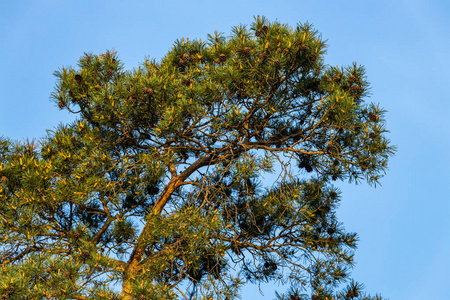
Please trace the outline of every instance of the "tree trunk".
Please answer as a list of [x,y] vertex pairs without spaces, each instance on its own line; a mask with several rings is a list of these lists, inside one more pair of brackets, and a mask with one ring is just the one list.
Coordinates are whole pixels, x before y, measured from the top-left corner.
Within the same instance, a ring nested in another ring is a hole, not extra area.
[[[133,298],[131,291],[131,283],[133,279],[138,273],[140,269],[139,264],[144,250],[147,245],[143,245],[142,241],[148,230],[147,223],[144,227],[132,252],[124,272],[123,282],[121,295],[120,295],[123,300],[132,300]],[[156,202],[154,207],[152,213],[159,216],[174,191],[183,184],[184,181],[194,172],[198,169],[206,165],[210,162],[211,158],[204,156],[198,160],[180,174],[173,177],[166,186]]]
[[135,258],[127,267],[124,274],[122,290],[121,295],[120,295],[123,300],[133,300],[133,297],[131,291],[131,282],[137,273],[138,271],[138,265],[139,261]]

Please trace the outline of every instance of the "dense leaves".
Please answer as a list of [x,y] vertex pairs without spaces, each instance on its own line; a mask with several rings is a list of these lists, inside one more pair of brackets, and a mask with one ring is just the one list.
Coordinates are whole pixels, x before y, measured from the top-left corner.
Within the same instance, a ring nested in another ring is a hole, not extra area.
[[0,292],[3,298],[111,299],[234,299],[245,282],[279,281],[290,286],[289,299],[375,299],[364,295],[360,286],[349,279],[357,236],[346,231],[335,215],[341,193],[330,183],[335,180],[364,181],[375,185],[386,169],[387,161],[393,150],[385,136],[384,111],[375,105],[364,101],[370,91],[363,67],[355,64],[345,68],[328,66],[324,63],[325,43],[310,24],[299,24],[295,28],[258,18],[249,28],[242,26],[233,28],[229,38],[217,32],[206,41],[184,39],[177,41],[162,61],[147,60],[137,69],[126,72],[114,51],[98,55],[86,54],[79,60],[78,68],[62,68],[55,73],[58,81],[52,96],[60,109],[66,109],[80,116],[76,122],[58,127],[37,143],[17,144],[2,138],[0,157],[0,261],[3,267],[0,278]]

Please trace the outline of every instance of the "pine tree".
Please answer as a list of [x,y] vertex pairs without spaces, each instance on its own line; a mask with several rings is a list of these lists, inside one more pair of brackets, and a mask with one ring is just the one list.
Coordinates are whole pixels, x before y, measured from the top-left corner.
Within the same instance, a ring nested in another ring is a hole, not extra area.
[[[55,72],[58,81],[52,97],[59,107],[78,115],[77,122],[60,126],[36,143],[19,143],[3,138],[0,144],[0,296],[4,299],[203,299],[235,299],[245,283],[280,282],[291,286],[288,299],[373,299],[363,293],[360,284],[351,282],[350,274],[358,235],[346,232],[335,216],[341,193],[332,183],[336,180],[376,184],[385,171],[394,148],[386,138],[384,111],[374,104],[365,102],[370,90],[363,67],[356,64],[346,67],[330,67],[323,62],[326,45],[311,24],[299,24],[294,28],[258,17],[251,25],[234,27],[229,38],[217,32],[208,36],[208,41],[180,39],[161,61],[147,60],[136,70],[126,71],[114,50],[98,55],[84,53],[76,68],[63,68]],[[113,290],[118,284],[122,287],[120,292]]]

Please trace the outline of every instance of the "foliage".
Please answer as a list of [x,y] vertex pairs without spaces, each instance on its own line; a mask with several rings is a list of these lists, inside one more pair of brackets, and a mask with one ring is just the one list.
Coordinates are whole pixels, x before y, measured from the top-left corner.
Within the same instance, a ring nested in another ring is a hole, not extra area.
[[[113,50],[100,55],[86,54],[79,60],[78,68],[63,68],[55,72],[58,82],[52,96],[60,108],[78,114],[78,120],[49,132],[39,143],[17,144],[3,137],[0,152],[0,258],[3,268],[0,272],[0,293],[4,298],[97,299],[230,299],[238,297],[240,287],[247,282],[280,282],[291,286],[290,299],[332,299],[344,294],[344,299],[361,299],[365,297],[358,284],[348,281],[357,237],[355,233],[347,233],[335,215],[341,192],[330,183],[335,180],[364,181],[375,185],[387,168],[387,160],[394,150],[386,138],[384,111],[374,104],[364,102],[370,91],[363,66],[331,67],[324,63],[325,44],[311,24],[299,24],[294,28],[258,17],[250,27],[234,26],[230,38],[218,33],[208,36],[207,42],[185,39],[177,41],[161,62],[146,60],[138,69],[126,71]],[[339,293],[341,284],[350,282],[350,286]],[[123,287],[120,293],[113,289],[118,283]]]

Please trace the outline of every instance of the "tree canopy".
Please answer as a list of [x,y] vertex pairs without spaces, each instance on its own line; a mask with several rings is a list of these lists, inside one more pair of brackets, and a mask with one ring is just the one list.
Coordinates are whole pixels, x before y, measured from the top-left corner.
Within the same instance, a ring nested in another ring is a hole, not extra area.
[[37,142],[16,143],[4,137],[0,141],[0,294],[5,299],[200,299],[235,299],[245,283],[280,282],[292,288],[279,299],[372,299],[349,277],[358,235],[346,231],[335,215],[341,194],[332,181],[368,182],[375,185],[385,172],[394,149],[386,137],[384,110],[366,100],[370,91],[364,68],[356,63],[346,67],[325,65],[326,44],[311,24],[300,24],[293,27],[259,17],[249,26],[235,26],[228,37],[220,33],[209,34],[207,40],[179,39],[161,61],[146,59],[139,68],[127,72],[114,51],[96,55],[85,53],[75,67],[62,68],[55,72],[57,82],[52,98],[60,109],[70,111],[78,116],[74,123],[59,126]]

